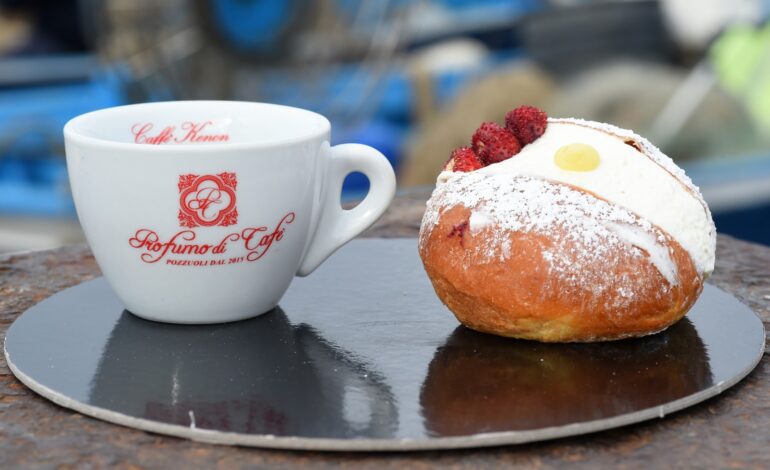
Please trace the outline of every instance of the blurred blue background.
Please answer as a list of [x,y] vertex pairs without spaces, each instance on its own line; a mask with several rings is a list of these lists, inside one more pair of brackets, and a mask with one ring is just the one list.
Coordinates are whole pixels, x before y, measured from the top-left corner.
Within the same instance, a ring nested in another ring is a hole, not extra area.
[[[712,207],[719,231],[770,245],[770,33],[768,0],[571,1],[567,0],[275,0],[0,0],[0,252],[51,247],[82,240],[68,188],[61,130],[66,120],[90,110],[136,102],[177,99],[229,99],[273,102],[315,110],[331,118],[334,143],[359,142],[379,148],[398,170],[400,187],[431,185],[452,148],[466,144],[476,126],[483,120],[500,120],[506,111],[520,104],[537,105],[555,116],[574,116],[610,122],[646,135],[688,171]],[[361,198],[369,185],[362,175],[351,175],[345,184],[343,200]]]

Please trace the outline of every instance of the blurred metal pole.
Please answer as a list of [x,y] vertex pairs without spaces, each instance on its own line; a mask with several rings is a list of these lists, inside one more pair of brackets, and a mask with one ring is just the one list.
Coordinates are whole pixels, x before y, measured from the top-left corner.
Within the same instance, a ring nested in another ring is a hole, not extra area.
[[707,58],[703,58],[696,65],[685,79],[681,83],[654,121],[649,132],[650,138],[658,147],[665,148],[671,144],[710,92],[715,86],[717,81]]

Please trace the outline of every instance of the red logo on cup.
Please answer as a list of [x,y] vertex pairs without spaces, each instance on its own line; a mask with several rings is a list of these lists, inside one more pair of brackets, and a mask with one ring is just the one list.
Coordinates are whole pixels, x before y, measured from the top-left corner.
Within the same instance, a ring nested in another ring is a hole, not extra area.
[[181,226],[191,228],[199,226],[205,227],[214,226],[229,226],[237,223],[238,212],[236,206],[236,193],[237,180],[234,172],[224,172],[216,175],[205,175],[185,174],[179,176],[180,208],[178,217]]

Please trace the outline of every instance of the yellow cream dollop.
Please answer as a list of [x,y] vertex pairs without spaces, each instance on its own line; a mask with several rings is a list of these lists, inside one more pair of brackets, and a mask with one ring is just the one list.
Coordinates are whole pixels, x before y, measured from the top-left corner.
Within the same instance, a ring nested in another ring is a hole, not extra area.
[[554,155],[554,162],[561,169],[569,171],[592,171],[599,167],[600,161],[599,152],[593,147],[583,143],[573,143],[560,147]]

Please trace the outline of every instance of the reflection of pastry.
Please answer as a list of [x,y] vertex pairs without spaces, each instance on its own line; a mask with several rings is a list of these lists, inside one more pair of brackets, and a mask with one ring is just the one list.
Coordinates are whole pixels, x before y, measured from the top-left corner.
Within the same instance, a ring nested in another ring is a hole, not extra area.
[[603,344],[545,344],[528,341],[515,341],[477,333],[462,327],[457,328],[444,345],[438,349],[430,365],[420,400],[427,428],[434,435],[446,436],[512,430],[534,429],[605,418],[656,406],[687,396],[711,384],[712,377],[705,348],[693,325],[686,318],[660,335]]
[[711,215],[697,188],[674,162],[642,138],[628,131],[604,124],[568,119],[547,119],[539,110],[524,108],[508,114],[507,129],[492,123],[484,123],[474,136],[472,148],[458,149],[439,177],[437,187],[429,201],[420,232],[420,255],[438,295],[464,325],[483,332],[544,341],[595,341],[645,335],[665,329],[689,311],[714,265],[715,231]]

